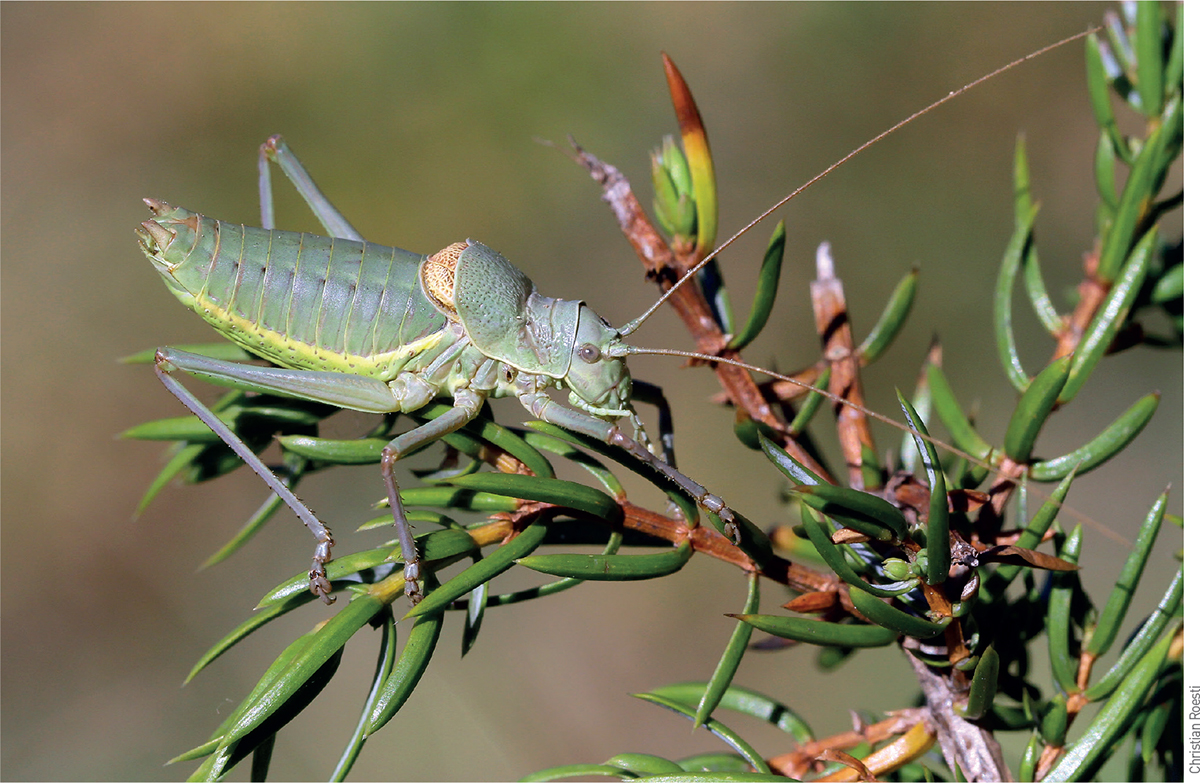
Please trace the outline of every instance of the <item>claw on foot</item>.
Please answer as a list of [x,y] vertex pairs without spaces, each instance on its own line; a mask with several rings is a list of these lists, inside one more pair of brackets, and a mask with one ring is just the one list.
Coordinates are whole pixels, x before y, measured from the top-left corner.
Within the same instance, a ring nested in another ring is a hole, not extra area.
[[328,606],[335,601],[336,597],[330,595],[332,587],[325,570],[325,564],[332,560],[332,549],[335,543],[327,528],[325,538],[317,543],[311,568],[308,575],[310,591],[319,597]]
[[337,598],[330,595],[332,586],[326,575],[323,565],[314,561],[314,566],[309,572],[309,590],[316,595],[327,605],[332,604]]
[[423,598],[422,590],[419,583],[420,573],[420,564],[416,561],[405,562],[404,571],[405,584],[404,589],[406,597],[410,600],[411,605],[416,606]]
[[736,545],[741,545],[741,536],[740,527],[734,515],[722,498],[709,493],[699,500],[706,510],[717,515],[724,523],[724,534]]
[[734,521],[727,521],[724,526],[724,535],[728,538],[736,545],[740,546],[741,540],[740,526]]

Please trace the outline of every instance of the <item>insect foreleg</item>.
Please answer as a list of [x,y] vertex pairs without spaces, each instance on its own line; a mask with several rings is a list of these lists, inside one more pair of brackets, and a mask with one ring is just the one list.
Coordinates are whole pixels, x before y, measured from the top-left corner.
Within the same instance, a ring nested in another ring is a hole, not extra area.
[[718,515],[724,524],[724,533],[736,544],[740,543],[740,529],[733,513],[722,499],[659,458],[634,439],[623,433],[616,424],[611,423],[558,403],[542,393],[521,397],[521,402],[538,418],[566,429],[593,437],[605,443],[623,448],[638,459],[648,464],[675,483],[698,502],[703,508]]
[[270,180],[270,161],[277,163],[322,224],[331,237],[360,241],[364,239],[320,190],[298,158],[290,149],[280,135],[274,135],[261,145],[258,164],[261,223],[263,228],[275,229],[274,219],[273,196]]
[[735,517],[723,499],[711,493],[704,487],[657,457],[635,440],[626,435],[615,425],[610,425],[610,432],[604,440],[608,443],[623,448],[673,481],[682,489],[690,495],[705,509],[717,515],[723,522],[725,535],[732,540],[734,544],[740,544],[741,540],[740,528]]
[[484,400],[483,394],[468,388],[456,392],[452,409],[432,420],[395,438],[384,447],[381,457],[381,466],[390,505],[392,509],[400,547],[404,562],[405,594],[415,606],[421,599],[419,555],[403,509],[393,467],[397,461],[410,453],[459,429],[478,415]]
[[632,386],[632,400],[643,402],[654,406],[659,413],[658,422],[659,438],[663,452],[663,460],[671,466],[675,466],[674,439],[673,422],[669,405],[661,388],[653,384],[635,379]]

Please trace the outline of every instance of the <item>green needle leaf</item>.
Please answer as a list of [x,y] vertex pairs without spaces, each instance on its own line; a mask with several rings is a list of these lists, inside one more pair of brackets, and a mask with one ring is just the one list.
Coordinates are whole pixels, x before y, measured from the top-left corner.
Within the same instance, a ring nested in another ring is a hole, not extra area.
[[[721,709],[726,709],[768,722],[790,735],[799,744],[813,740],[816,736],[808,725],[798,714],[777,700],[755,691],[731,684],[726,690],[718,705]],[[654,689],[652,693],[673,701],[686,704],[691,707],[698,706],[708,687],[707,682],[695,681],[664,686]]]
[[622,499],[626,496],[624,488],[614,474],[600,462],[578,450],[562,440],[537,432],[526,432],[523,438],[534,448],[556,454],[570,460],[581,467],[595,477],[602,485],[607,493],[615,498]]
[[547,526],[543,520],[538,519],[510,541],[502,545],[485,557],[449,579],[408,612],[403,619],[419,617],[442,610],[452,602],[468,593],[478,585],[491,579],[512,567],[514,561],[529,554],[539,546],[547,534]]
[[1033,783],[1036,767],[1036,763],[1039,757],[1040,738],[1035,731],[1031,735],[1022,755],[1017,778],[1022,783]]
[[962,713],[962,717],[972,720],[978,720],[990,710],[996,693],[1000,668],[1000,656],[990,644],[981,655],[973,673],[967,706]]
[[[221,443],[220,437],[203,422],[193,415],[165,418],[143,423],[130,428],[119,434],[118,438],[160,441],[187,441],[191,443]],[[218,417],[232,428],[235,424],[241,409],[232,408],[221,412]]]
[[987,460],[994,451],[993,447],[976,432],[955,397],[942,368],[933,364],[927,364],[927,378],[932,396],[936,413],[949,432],[954,444],[978,460]]
[[1162,113],[1164,94],[1164,70],[1161,8],[1158,3],[1142,3],[1137,5],[1136,16],[1136,31],[1137,83],[1143,111],[1147,117],[1157,117]]
[[338,781],[345,780],[358,757],[369,733],[367,729],[372,706],[379,697],[380,692],[394,667],[397,644],[397,636],[394,616],[390,605],[381,614],[380,630],[381,634],[380,647],[374,674],[370,688],[358,721],[348,743],[331,776],[331,780]]
[[[1072,630],[1075,624],[1072,615],[1073,605],[1076,601],[1076,595],[1081,589],[1077,572],[1052,572],[1051,585],[1046,621],[1052,672],[1059,688],[1067,694],[1077,693],[1076,676],[1078,662],[1073,649],[1073,637]],[[1082,542],[1082,526],[1078,525],[1064,542],[1058,556],[1071,563],[1078,563]]]
[[[225,734],[217,755],[245,737],[278,712],[283,725],[301,711],[332,677],[333,670],[326,671],[326,664],[339,659],[346,641],[372,619],[383,608],[378,600],[366,595],[357,597],[315,632],[305,645],[295,653],[284,666],[267,670],[273,675],[256,699],[243,705],[236,713],[236,717]],[[302,694],[307,700],[298,710],[291,697]]]
[[1023,394],[1014,411],[1007,429],[1004,441],[1004,451],[1014,462],[1023,463],[1027,462],[1038,434],[1052,410],[1059,395],[1067,381],[1071,367],[1073,356],[1069,354],[1053,362],[1035,377]]
[[635,777],[622,768],[612,766],[592,764],[575,764],[546,769],[529,775],[520,779],[521,783],[538,783],[576,777],[612,777],[624,780]]
[[1161,186],[1165,169],[1171,162],[1164,153],[1177,146],[1177,136],[1182,126],[1182,102],[1177,96],[1168,103],[1160,124],[1150,134],[1133,162],[1115,211],[1112,224],[1104,236],[1096,276],[1100,281],[1114,281],[1128,263],[1126,258],[1136,238],[1147,207]]
[[1064,403],[1073,399],[1078,392],[1110,345],[1127,318],[1134,301],[1139,295],[1146,277],[1158,234],[1156,225],[1145,234],[1131,253],[1127,264],[1122,268],[1120,277],[1109,292],[1099,311],[1088,326],[1076,349],[1070,376],[1059,397],[1059,402]]
[[390,439],[386,438],[364,438],[343,440],[301,435],[286,435],[278,437],[278,441],[285,450],[314,460],[344,465],[372,464],[380,461],[382,449],[386,446]]
[[1033,308],[1044,329],[1051,335],[1057,335],[1063,324],[1063,317],[1058,313],[1046,288],[1040,265],[1040,261],[1036,246],[1030,248],[1024,259],[1022,267],[1026,292]]
[[948,577],[950,565],[949,505],[944,476],[936,449],[925,439],[929,437],[928,430],[914,408],[897,388],[896,393],[909,426],[914,430],[913,441],[921,457],[931,489],[926,526],[926,548],[928,556],[927,581],[933,585],[941,584]]
[[1104,463],[1124,449],[1140,432],[1152,417],[1159,403],[1160,393],[1154,392],[1143,397],[1123,413],[1091,441],[1070,453],[1054,459],[1034,462],[1030,465],[1029,476],[1036,481],[1054,481],[1062,479],[1074,469],[1076,475],[1081,475]]
[[[471,552],[478,550],[478,546],[466,531],[458,529],[432,531],[417,537],[416,542],[422,560],[429,564],[445,561],[454,561]],[[339,580],[346,580],[360,572],[365,572],[393,562],[394,546],[386,545],[337,558],[327,565],[327,576],[335,585],[335,590],[344,586],[335,583]],[[309,589],[309,576],[304,572],[293,577],[274,588],[261,599],[255,609],[260,610],[281,603],[301,599],[305,601],[315,600]]]
[[684,771],[696,773],[712,772],[725,773],[746,773],[748,766],[742,757],[734,753],[701,753],[678,760],[678,764]]
[[[1015,546],[1025,549],[1033,549],[1040,543],[1044,535],[1054,521],[1076,474],[1072,470],[1058,485],[1019,536]],[[983,588],[985,594],[994,597],[1000,596],[1023,567],[1012,564],[1000,564],[985,582]]]
[[[481,441],[485,441],[510,454],[530,468],[537,476],[554,477],[553,469],[547,459],[521,437],[510,430],[484,418],[475,418],[457,432],[449,434],[442,439],[465,454],[476,455],[481,451]],[[392,438],[377,437],[342,440],[299,435],[286,435],[278,439],[285,449],[317,460],[339,464],[369,464],[379,462],[382,450]],[[428,420],[450,410],[450,405],[433,404],[409,415]]]
[[634,773],[638,778],[660,775],[671,775],[684,772],[681,766],[667,759],[649,754],[637,753],[624,753],[613,757],[606,761],[605,765],[619,768]]
[[434,486],[432,487],[419,487],[402,490],[400,494],[401,500],[405,508],[416,506],[440,508],[455,508],[492,513],[499,512],[515,512],[522,503],[517,497],[501,494],[477,491],[460,486]]
[[727,349],[733,351],[740,350],[751,343],[758,335],[766,324],[774,304],[778,287],[786,237],[784,223],[782,219],[777,225],[769,241],[760,272],[752,307],[746,323],[740,332],[729,341]]
[[[404,647],[371,705],[363,736],[370,736],[392,719],[412,693],[428,665],[440,635],[444,619],[444,611],[439,611],[423,615],[414,622]],[[395,622],[389,617],[388,622]]]
[[597,489],[569,481],[551,478],[499,473],[481,473],[461,476],[448,480],[451,485],[572,508],[597,517],[614,524],[619,523],[623,518],[623,512],[620,506],[612,497]]
[[1015,213],[1018,227],[1024,221],[1029,221],[1035,211],[1035,205],[1032,198],[1031,179],[1030,175],[1024,134],[1018,134],[1014,156],[1013,175],[1014,185]]
[[1083,736],[1078,739],[1044,779],[1052,783],[1088,779],[1092,777],[1131,724],[1145,698],[1152,690],[1166,660],[1175,635],[1171,634],[1161,639],[1122,683],[1112,696],[1101,708]]
[[[824,396],[810,389],[805,395],[793,419],[788,426],[788,432],[793,435],[799,434],[810,422],[825,398]],[[833,369],[827,366],[812,385],[816,388],[824,391],[828,389]]]
[[1163,273],[1156,282],[1150,296],[1151,301],[1157,304],[1163,304],[1177,300],[1182,299],[1184,292],[1184,264],[1179,262]]
[[1133,548],[1102,611],[1086,647],[1087,651],[1098,657],[1106,653],[1115,639],[1139,583],[1144,568],[1160,529],[1169,494],[1165,491],[1159,497],[1144,520]]
[[1175,576],[1155,610],[1139,628],[1137,632],[1122,651],[1120,657],[1104,677],[1086,690],[1085,695],[1089,701],[1095,702],[1105,698],[1117,688],[1151,647],[1168,624],[1179,613],[1183,596],[1183,571],[1181,567]]
[[183,753],[169,760],[166,764],[168,765],[186,761],[190,761],[209,756],[216,750],[220,743],[220,739],[218,738],[209,741],[197,747]]
[[1068,724],[1066,698],[1064,694],[1059,693],[1048,703],[1039,726],[1039,731],[1046,745],[1059,746],[1064,745]]
[[[255,536],[283,504],[283,499],[273,491],[231,540],[214,553],[199,566],[200,571],[223,561],[235,553]],[[284,485],[293,490],[298,483],[301,474],[281,477]]]
[[1093,33],[1087,37],[1085,48],[1086,71],[1088,91],[1096,121],[1103,134],[1111,140],[1118,155],[1124,163],[1129,164],[1132,160],[1132,155],[1117,127],[1109,90],[1109,83],[1098,36]]
[[250,775],[250,781],[266,781],[277,735],[272,733],[254,747]]
[[189,443],[178,449],[154,479],[140,500],[134,512],[135,517],[140,515],[161,490],[177,475],[191,466],[194,462],[206,448],[205,443]]
[[996,344],[999,351],[1001,364],[1009,380],[1018,391],[1023,392],[1030,381],[1022,367],[1016,348],[1012,325],[1012,295],[1017,272],[1021,268],[1023,260],[1033,246],[1032,233],[1039,206],[1035,205],[1027,213],[1017,215],[1017,224],[1003,257],[994,295],[994,327]]
[[908,524],[901,511],[880,497],[848,488],[824,484],[800,486],[794,489],[810,507],[831,517],[843,525],[873,538],[884,541],[903,540],[908,534]]
[[899,633],[894,630],[875,625],[835,623],[798,617],[756,614],[750,615],[734,615],[730,616],[767,633],[786,639],[825,646],[852,647],[876,647],[888,645],[898,637]]
[[852,585],[847,590],[855,607],[864,617],[881,626],[917,639],[931,638],[944,632],[952,618],[946,617],[939,624],[912,615]]
[[[487,606],[491,607],[511,604],[552,595],[583,583],[584,580],[576,578],[563,578],[556,582],[497,596],[488,596]],[[622,530],[618,528],[613,530],[602,554],[607,555],[616,554],[623,540]]]
[[[713,712],[721,701],[730,685],[749,643],[752,627],[744,623],[738,623],[697,707],[693,727],[697,728],[711,717]],[[748,592],[743,614],[754,614],[758,612],[759,604],[759,578],[757,572],[751,572],[748,576]]]
[[553,478],[555,474],[553,467],[543,455],[520,435],[508,428],[487,420],[475,419],[463,428],[476,433],[486,441],[505,451],[527,466],[536,477]]
[[685,541],[677,547],[660,553],[637,555],[597,555],[570,553],[545,555],[535,555],[518,559],[516,563],[536,571],[556,576],[585,580],[608,581],[630,581],[651,579],[669,575],[681,569],[689,560],[693,552],[690,541]]
[[871,331],[856,350],[862,367],[872,363],[882,355],[900,332],[914,303],[917,291],[918,270],[914,269],[903,277],[894,289],[880,317]]
[[1101,200],[1098,210],[1097,224],[1102,226],[1110,224],[1118,203],[1118,197],[1116,179],[1116,155],[1114,146],[1110,136],[1106,134],[1102,134],[1098,143],[1094,159],[1094,178],[1096,182],[1097,192]]
[[308,600],[301,596],[289,601],[282,601],[255,612],[204,653],[185,678],[185,685],[217,658],[254,631],[295,608],[307,604]]
[[482,628],[483,617],[488,604],[490,582],[484,582],[470,592],[468,599],[461,644],[461,655],[465,656],[472,648]]
[[[333,582],[352,574],[385,564],[394,548],[389,545],[359,552],[337,558],[329,563],[326,568],[327,577]],[[259,610],[290,602],[295,599],[316,600],[309,589],[309,578],[307,572],[296,575],[272,589],[261,599],[255,608]]]
[[[759,753],[742,738],[722,723],[710,717],[700,725],[727,743],[758,771],[765,774],[769,774],[769,766]],[[685,705],[652,693],[639,693],[632,696],[666,708],[685,716],[694,719],[695,711]]]
[[776,467],[797,486],[828,485],[826,483],[808,470],[783,449],[760,434],[760,444],[762,450]]
[[1182,89],[1183,69],[1184,37],[1184,14],[1183,5],[1179,4],[1176,8],[1176,20],[1171,49],[1164,71],[1164,81],[1167,94],[1173,96],[1179,93]]
[[889,597],[903,594],[919,586],[919,580],[909,580],[882,587],[868,583],[857,574],[847,562],[841,548],[833,542],[824,529],[807,509],[802,508],[801,512],[805,531],[809,540],[825,562],[844,581],[874,595],[881,597]]
[[693,502],[669,479],[650,466],[621,447],[609,445],[597,440],[580,435],[539,420],[524,422],[530,429],[591,450],[624,467],[648,481],[666,494],[678,505],[684,508],[694,506]]
[[[930,491],[929,509],[927,517],[926,532],[928,561],[927,566],[927,582],[932,585],[939,585],[948,578],[950,566],[950,543],[949,504],[944,475],[940,469],[934,469],[935,478]],[[928,451],[933,452],[932,445]]]

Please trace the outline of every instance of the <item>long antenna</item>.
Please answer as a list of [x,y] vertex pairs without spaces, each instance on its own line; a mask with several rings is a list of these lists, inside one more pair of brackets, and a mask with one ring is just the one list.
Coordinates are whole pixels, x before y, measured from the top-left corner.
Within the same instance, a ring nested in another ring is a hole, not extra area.
[[740,237],[778,210],[794,198],[873,145],[917,119],[971,89],[1025,62],[1066,44],[1098,31],[1096,26],[1063,39],[1017,59],[949,93],[937,101],[907,117],[858,147],[791,192],[731,236],[689,270],[644,313],[621,328],[618,333],[623,337],[632,333],[673,295],[675,291]]
[[649,349],[622,344],[613,355],[653,355],[674,356],[708,362],[716,362],[726,364],[766,375],[777,380],[793,384],[818,394],[837,404],[845,406],[927,441],[942,449],[976,463],[981,462],[968,453],[934,437],[923,435],[906,424],[869,409],[833,392],[828,391],[786,375],[744,362],[720,356],[675,349]]
[[[979,459],[968,453],[940,439],[920,433],[907,424],[876,412],[835,393],[822,389],[789,376],[747,363],[725,357],[675,349],[649,349],[621,344],[613,355],[657,355],[672,356],[726,364],[766,375],[777,380],[796,385],[818,394],[836,403],[850,408],[934,445],[939,449],[952,453],[972,463],[986,468],[991,472],[997,472],[997,467]],[[1061,506],[1079,518],[1090,523],[1104,535],[1114,541],[1128,547],[1130,543],[1126,538],[1096,521],[1065,506]]]

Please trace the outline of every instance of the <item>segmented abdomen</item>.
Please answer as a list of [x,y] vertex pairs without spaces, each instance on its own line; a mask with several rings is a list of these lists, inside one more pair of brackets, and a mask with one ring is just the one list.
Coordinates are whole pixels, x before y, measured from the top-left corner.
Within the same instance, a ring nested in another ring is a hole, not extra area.
[[[195,294],[194,309],[250,350],[285,366],[341,371],[389,379],[446,326],[446,317],[427,301],[416,280],[422,255],[371,243],[244,226],[201,217],[199,236],[185,263],[197,277],[186,287]],[[182,283],[181,268],[173,275]]]

